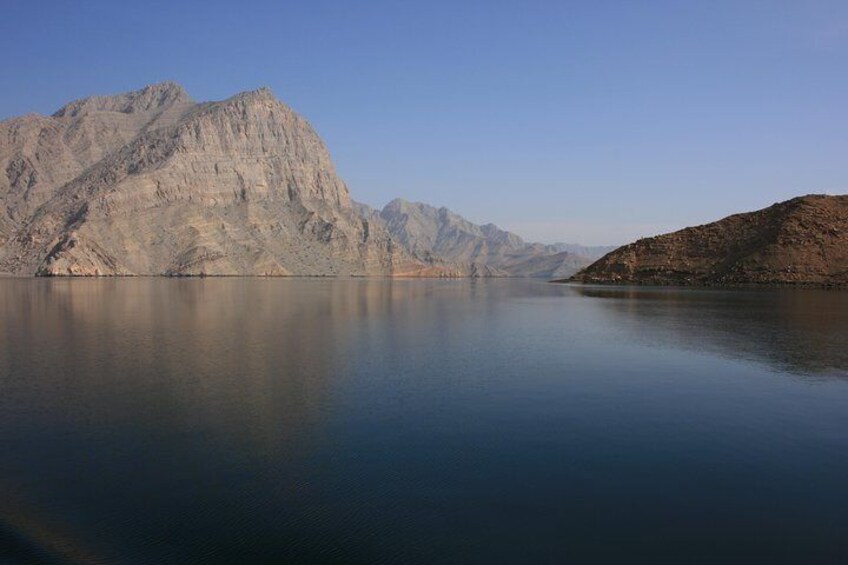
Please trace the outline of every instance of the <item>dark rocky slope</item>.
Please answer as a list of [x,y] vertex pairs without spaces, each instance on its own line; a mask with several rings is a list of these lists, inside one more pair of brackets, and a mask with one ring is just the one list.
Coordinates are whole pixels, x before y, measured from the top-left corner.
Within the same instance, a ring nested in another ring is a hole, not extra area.
[[611,252],[574,276],[571,280],[587,283],[606,283],[660,285],[724,285],[783,284],[848,285],[848,196],[807,195],[779,203],[758,211],[733,215],[719,221],[637,241]]

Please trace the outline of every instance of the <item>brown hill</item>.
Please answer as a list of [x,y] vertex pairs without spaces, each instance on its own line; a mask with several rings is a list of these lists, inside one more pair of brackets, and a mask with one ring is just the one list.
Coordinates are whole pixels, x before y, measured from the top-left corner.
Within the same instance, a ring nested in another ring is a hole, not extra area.
[[807,195],[779,203],[758,211],[733,215],[719,221],[637,241],[609,253],[570,279],[578,282],[659,285],[717,285],[784,284],[848,285],[848,196]]

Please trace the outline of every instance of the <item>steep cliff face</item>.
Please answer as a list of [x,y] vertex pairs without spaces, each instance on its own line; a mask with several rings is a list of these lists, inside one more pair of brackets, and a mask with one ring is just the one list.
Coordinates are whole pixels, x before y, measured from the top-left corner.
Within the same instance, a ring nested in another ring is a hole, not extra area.
[[35,209],[51,197],[58,188],[71,181],[107,155],[133,140],[144,131],[172,123],[194,104],[183,89],[174,83],[163,83],[147,87],[136,92],[110,97],[93,97],[69,103],[50,117],[32,114],[0,122],[0,169],[6,174],[0,174],[0,196],[3,200],[5,211],[12,222],[19,222],[31,215]]
[[416,271],[422,267],[396,246],[382,227],[359,217],[353,209],[346,186],[336,175],[326,149],[309,124],[265,89],[243,93],[221,102],[195,104],[177,84],[163,83],[124,95],[84,99],[66,105],[51,117],[27,116],[0,123],[0,164],[5,172],[0,183],[0,271],[21,274],[64,275],[295,275],[393,274]]
[[388,203],[380,212],[362,204],[356,204],[357,211],[363,219],[383,226],[400,246],[414,258],[429,265],[449,270],[456,276],[503,276],[566,277],[592,262],[585,257],[560,250],[555,246],[526,242],[516,234],[500,229],[493,224],[477,225],[444,207],[436,208],[426,204],[396,199]]
[[848,285],[848,196],[809,195],[780,203],[759,211],[734,215],[713,223],[641,240],[613,251],[576,275],[573,280],[592,283],[680,285],[801,284],[834,285]]

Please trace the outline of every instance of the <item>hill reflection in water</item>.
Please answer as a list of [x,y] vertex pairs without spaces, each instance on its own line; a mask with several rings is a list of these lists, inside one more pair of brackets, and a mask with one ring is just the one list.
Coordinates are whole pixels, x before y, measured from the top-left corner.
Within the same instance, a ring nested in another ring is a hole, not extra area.
[[583,296],[601,299],[606,309],[615,315],[617,324],[626,325],[633,339],[649,344],[682,348],[766,363],[777,370],[804,376],[848,376],[848,292],[830,290],[778,288],[732,290],[585,286],[574,285],[573,290]]

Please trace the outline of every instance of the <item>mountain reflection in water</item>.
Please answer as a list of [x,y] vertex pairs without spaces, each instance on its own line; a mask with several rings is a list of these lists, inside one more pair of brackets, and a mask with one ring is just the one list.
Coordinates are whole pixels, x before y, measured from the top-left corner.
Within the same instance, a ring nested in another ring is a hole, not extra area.
[[230,563],[235,562],[655,562],[825,562],[847,558],[848,380],[843,378],[848,367],[848,293],[803,290],[711,291],[582,287],[523,280],[142,279],[0,280],[0,562]]

